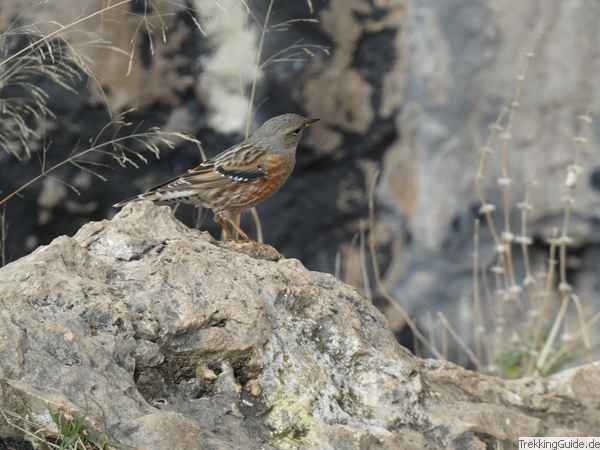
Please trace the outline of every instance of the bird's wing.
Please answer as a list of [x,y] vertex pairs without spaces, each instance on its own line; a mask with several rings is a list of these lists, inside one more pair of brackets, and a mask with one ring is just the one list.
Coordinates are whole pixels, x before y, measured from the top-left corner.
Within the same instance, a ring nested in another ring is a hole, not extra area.
[[155,201],[168,200],[176,200],[181,197],[187,197],[198,191],[213,189],[224,188],[234,183],[246,183],[255,181],[266,177],[267,173],[260,162],[269,152],[253,144],[243,143],[234,146],[219,154],[212,159],[205,161],[190,169],[185,173],[162,183],[147,190],[142,194],[115,205],[119,207],[132,200],[150,199]]
[[199,188],[208,188],[225,186],[233,182],[241,183],[254,181],[262,178],[267,175],[264,169],[260,164],[260,160],[268,153],[264,150],[251,144],[239,144],[223,152],[212,159],[205,161],[190,169],[186,173],[165,182],[148,190],[147,193],[168,190],[188,189],[192,186]]

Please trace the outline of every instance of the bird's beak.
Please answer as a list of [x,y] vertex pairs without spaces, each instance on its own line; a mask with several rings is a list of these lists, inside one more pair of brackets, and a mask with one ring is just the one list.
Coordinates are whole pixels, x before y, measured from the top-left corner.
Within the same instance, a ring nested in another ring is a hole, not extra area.
[[317,118],[310,118],[312,119],[307,119],[304,125],[305,128],[307,128],[313,124],[319,121],[321,119]]

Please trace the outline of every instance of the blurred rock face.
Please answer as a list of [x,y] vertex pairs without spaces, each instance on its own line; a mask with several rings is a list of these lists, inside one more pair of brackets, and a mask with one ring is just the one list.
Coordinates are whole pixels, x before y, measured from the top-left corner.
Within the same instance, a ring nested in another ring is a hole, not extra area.
[[[515,75],[522,70],[525,53],[534,49],[511,132],[509,165],[514,205],[523,198],[526,180],[538,180],[531,190],[533,237],[546,238],[560,217],[564,169],[573,156],[572,138],[579,133],[577,116],[596,107],[598,93],[592,81],[598,70],[598,35],[595,30],[600,8],[593,2],[525,2],[469,0],[345,0],[313,1],[313,17],[306,2],[275,2],[271,23],[276,26],[266,35],[262,61],[291,46],[291,50],[262,67],[256,67],[255,56],[262,32],[257,25],[267,12],[266,2],[196,0],[185,7],[156,1],[151,12],[138,0],[83,25],[85,31],[99,33],[135,57],[97,50],[89,50],[104,93],[94,86],[78,97],[49,86],[58,118],[48,126],[47,142],[53,142],[48,157],[59,162],[76,144],[93,138],[108,118],[104,102],[113,113],[137,107],[130,120],[189,132],[200,138],[209,157],[240,139],[244,135],[245,102],[254,74],[259,73],[256,123],[279,113],[294,111],[323,119],[300,147],[297,170],[282,192],[259,208],[267,240],[287,256],[300,258],[309,268],[333,272],[337,254],[341,276],[354,285],[363,286],[359,232],[368,218],[367,190],[377,168],[382,169],[376,191],[377,209],[376,243],[387,284],[402,303],[416,316],[442,308],[455,324],[465,314],[455,305],[470,295],[473,224],[478,203],[473,187],[480,150],[493,123],[516,87]],[[80,188],[81,196],[75,196],[57,183],[40,183],[9,205],[9,256],[14,259],[61,233],[72,233],[84,222],[113,215],[110,204],[188,168],[201,159],[196,148],[182,146],[142,168],[112,171],[106,184],[86,176],[73,167],[56,174]],[[599,156],[593,150],[580,156],[584,168],[574,209],[577,254],[583,261],[594,261],[598,231]],[[3,23],[20,13],[22,20],[67,22],[101,7],[103,1],[80,2],[76,11],[70,2],[57,1],[34,9],[25,2],[12,1],[2,6]],[[36,162],[21,164],[0,153],[2,192],[11,191],[40,171]],[[597,287],[590,279],[595,263],[576,266],[572,259],[574,278],[589,298],[597,297]],[[487,197],[499,207],[498,164],[495,158],[484,181]],[[481,229],[482,265],[490,265],[493,254],[488,231]],[[150,13],[152,37],[139,24],[144,12]],[[194,211],[181,209],[177,214],[193,224]],[[545,253],[544,245],[532,249],[535,262]],[[298,21],[283,25],[287,20],[315,17],[320,22]],[[165,43],[162,38],[160,15],[165,22]],[[209,218],[202,226],[217,232]],[[328,46],[329,54],[323,54],[315,45]],[[248,18],[246,4],[257,19]]]
[[[527,185],[533,209],[530,213],[530,236],[535,241],[532,250],[535,270],[543,268],[547,254],[545,240],[551,236],[553,228],[561,226],[567,167],[576,157],[584,170],[577,186],[570,234],[574,241],[569,260],[570,280],[586,299],[586,304],[598,303],[595,264],[589,264],[590,256],[597,252],[599,191],[596,182],[600,156],[594,149],[597,144],[598,127],[594,125],[586,131],[579,116],[598,109],[599,92],[590,82],[598,68],[598,35],[594,31],[600,12],[600,6],[593,2],[529,2],[454,0],[442,2],[415,0],[406,16],[404,36],[407,52],[405,101],[396,122],[400,137],[384,154],[382,182],[379,191],[383,215],[391,222],[404,221],[412,240],[404,253],[394,258],[388,273],[388,281],[397,296],[417,315],[442,307],[458,324],[471,307],[456,307],[460,299],[470,300],[474,222],[479,205],[474,187],[481,150],[503,106],[509,105],[519,84],[516,75],[525,74],[508,141],[508,171],[511,178],[511,215],[514,235],[520,233],[520,212],[516,204],[523,201]],[[496,223],[501,227],[500,162],[500,142],[494,148],[483,184],[487,199],[497,206]],[[482,265],[489,268],[493,257],[493,241],[483,222],[480,238]],[[574,136],[585,135],[589,140],[588,150],[575,155]]]

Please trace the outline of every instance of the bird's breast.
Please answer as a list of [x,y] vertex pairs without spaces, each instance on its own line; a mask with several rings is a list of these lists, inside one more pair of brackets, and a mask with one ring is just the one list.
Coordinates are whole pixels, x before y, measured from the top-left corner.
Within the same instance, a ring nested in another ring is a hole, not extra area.
[[256,184],[255,188],[261,201],[269,197],[281,189],[289,177],[293,170],[295,164],[290,159],[280,155],[268,155],[260,162],[262,167],[266,173],[266,177],[258,182]]
[[294,168],[295,163],[294,158],[277,154],[271,154],[264,157],[260,162],[261,165],[267,174],[267,178],[272,180],[272,182],[276,183],[280,182],[281,183],[280,187],[287,179],[291,174]]
[[231,185],[222,209],[245,209],[256,205],[279,191],[294,169],[294,159],[276,154],[270,154],[262,157],[257,163],[264,172],[265,176],[256,180],[247,182],[235,182]]

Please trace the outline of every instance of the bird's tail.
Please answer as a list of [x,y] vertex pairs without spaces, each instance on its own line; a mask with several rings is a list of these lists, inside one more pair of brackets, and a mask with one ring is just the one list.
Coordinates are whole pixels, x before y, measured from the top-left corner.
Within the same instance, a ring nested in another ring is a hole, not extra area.
[[158,203],[172,203],[177,201],[181,196],[176,193],[167,191],[157,190],[147,192],[142,193],[144,194],[139,194],[134,197],[129,198],[113,205],[113,208],[120,208],[124,206],[129,203],[135,202],[139,202],[143,200],[147,200],[151,202]]
[[192,187],[190,182],[186,181],[180,177],[176,177],[162,183],[149,189],[145,192],[113,205],[113,207],[118,208],[123,206],[131,202],[146,200],[158,203],[167,204],[171,204],[179,202],[184,202],[194,195],[197,191]]
[[145,200],[161,204],[172,204],[180,202],[185,203],[196,194],[196,190],[191,188],[183,189],[171,189],[167,186],[165,189],[162,185],[159,187],[154,189],[122,201],[113,205],[114,208],[119,208],[129,203]]
[[139,194],[117,203],[112,206],[115,208],[120,208],[124,206],[129,203],[145,200],[156,202],[160,201],[162,196],[157,192],[148,192],[146,193]]

